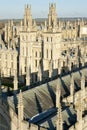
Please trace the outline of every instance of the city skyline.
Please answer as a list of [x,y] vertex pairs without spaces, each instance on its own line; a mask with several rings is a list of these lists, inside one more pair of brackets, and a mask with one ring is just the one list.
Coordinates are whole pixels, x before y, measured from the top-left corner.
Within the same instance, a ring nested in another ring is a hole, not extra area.
[[50,3],[56,3],[57,9],[57,16],[60,17],[87,17],[87,12],[86,14],[87,8],[86,10],[87,1],[85,0],[84,1],[80,0],[70,0],[72,1],[68,0],[67,1],[61,0],[62,1],[51,0],[45,1],[47,0],[42,1],[38,0],[39,1],[31,0],[22,0],[16,1],[18,0],[13,1],[9,0],[9,2],[4,0],[2,2],[1,0],[0,7],[0,19],[18,19],[23,18],[24,10],[24,5],[27,4],[31,5],[32,9],[32,17],[35,18],[46,18],[48,14],[49,4]]

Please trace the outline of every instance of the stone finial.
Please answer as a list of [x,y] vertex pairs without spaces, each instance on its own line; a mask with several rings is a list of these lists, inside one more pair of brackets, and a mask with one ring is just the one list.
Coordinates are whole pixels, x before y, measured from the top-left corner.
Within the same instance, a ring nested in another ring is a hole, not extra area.
[[47,21],[45,19],[45,28],[47,28]]
[[29,5],[27,3],[27,8],[29,8]]
[[[82,101],[81,94],[79,94],[79,100],[76,107],[77,111],[77,120],[80,124],[81,126],[82,120],[82,114],[83,108]],[[82,129],[81,128],[81,130],[82,130]]]
[[36,20],[34,20],[34,22],[33,26],[36,27]]
[[56,90],[56,106],[58,109],[60,105],[60,101],[61,93],[60,86],[57,85]]
[[71,58],[69,56],[69,65],[68,63],[69,71],[73,70],[72,69],[71,62]]
[[26,5],[25,3],[25,10],[27,6]]
[[21,20],[20,24],[22,27],[23,23],[22,20]]
[[61,103],[58,109],[57,122],[57,129],[55,130],[63,130],[63,121],[62,116],[62,112]]
[[13,20],[11,20],[11,26],[13,26]]
[[58,108],[57,117],[57,123],[56,124],[57,130],[63,130],[63,125],[62,116],[62,112],[60,100],[61,92],[60,88],[57,84],[56,93],[56,107]]
[[82,21],[80,22],[82,22],[82,26],[84,26],[84,19],[82,17]]
[[20,90],[20,92],[18,96],[18,103],[19,105],[23,105],[23,101],[22,90]]
[[18,96],[18,120],[19,130],[23,130],[22,121],[23,121],[24,113],[23,107],[24,109],[23,102],[23,97],[21,89],[20,92]]
[[78,25],[80,25],[80,19],[78,19]]
[[47,30],[47,21],[45,19],[44,26],[44,32],[48,31]]
[[49,7],[51,7],[51,3],[49,3]]

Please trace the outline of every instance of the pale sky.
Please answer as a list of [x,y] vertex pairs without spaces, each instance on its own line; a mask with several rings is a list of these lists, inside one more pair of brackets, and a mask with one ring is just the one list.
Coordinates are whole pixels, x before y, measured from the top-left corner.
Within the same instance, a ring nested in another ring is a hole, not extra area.
[[48,16],[49,4],[50,3],[56,3],[57,11],[58,18],[59,17],[87,17],[87,0],[1,0],[0,3],[0,19],[8,19],[23,18],[24,12],[24,5],[27,4],[31,4],[32,10],[32,17],[35,18],[43,18]]

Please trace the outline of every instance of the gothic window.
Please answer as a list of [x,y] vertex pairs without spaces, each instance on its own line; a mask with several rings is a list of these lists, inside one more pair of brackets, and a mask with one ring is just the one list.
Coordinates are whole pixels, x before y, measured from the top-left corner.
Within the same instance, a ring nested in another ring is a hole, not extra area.
[[52,36],[51,38],[51,43],[52,41]]
[[17,35],[17,31],[15,27],[15,30],[14,28],[15,36]]
[[63,67],[65,67],[65,61],[63,61]]
[[28,56],[28,47],[26,47],[26,56]]
[[37,81],[37,74],[35,74],[35,81]]
[[38,38],[36,36],[36,40],[38,43]]
[[35,57],[37,57],[37,50],[35,53]]
[[51,51],[51,60],[52,58],[52,49]]
[[48,41],[48,36],[47,38],[47,43]]
[[26,66],[25,68],[25,73],[26,71]]
[[6,60],[5,67],[7,67],[7,62]]
[[48,59],[48,48],[46,51],[47,56],[46,56]]
[[35,60],[35,67],[37,67],[37,60]]
[[73,61],[71,64],[71,68],[75,67],[74,66]]

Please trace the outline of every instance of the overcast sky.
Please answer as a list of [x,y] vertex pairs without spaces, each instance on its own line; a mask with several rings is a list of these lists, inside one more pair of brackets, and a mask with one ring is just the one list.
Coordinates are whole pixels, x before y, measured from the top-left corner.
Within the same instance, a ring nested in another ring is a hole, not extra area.
[[39,18],[47,17],[49,8],[49,3],[56,3],[57,11],[58,18],[59,17],[87,17],[87,0],[1,0],[0,3],[0,19],[7,19],[7,18],[9,19],[20,18],[18,19],[23,18],[24,12],[24,5],[27,4],[31,4],[32,10],[32,17],[34,18],[38,17]]

